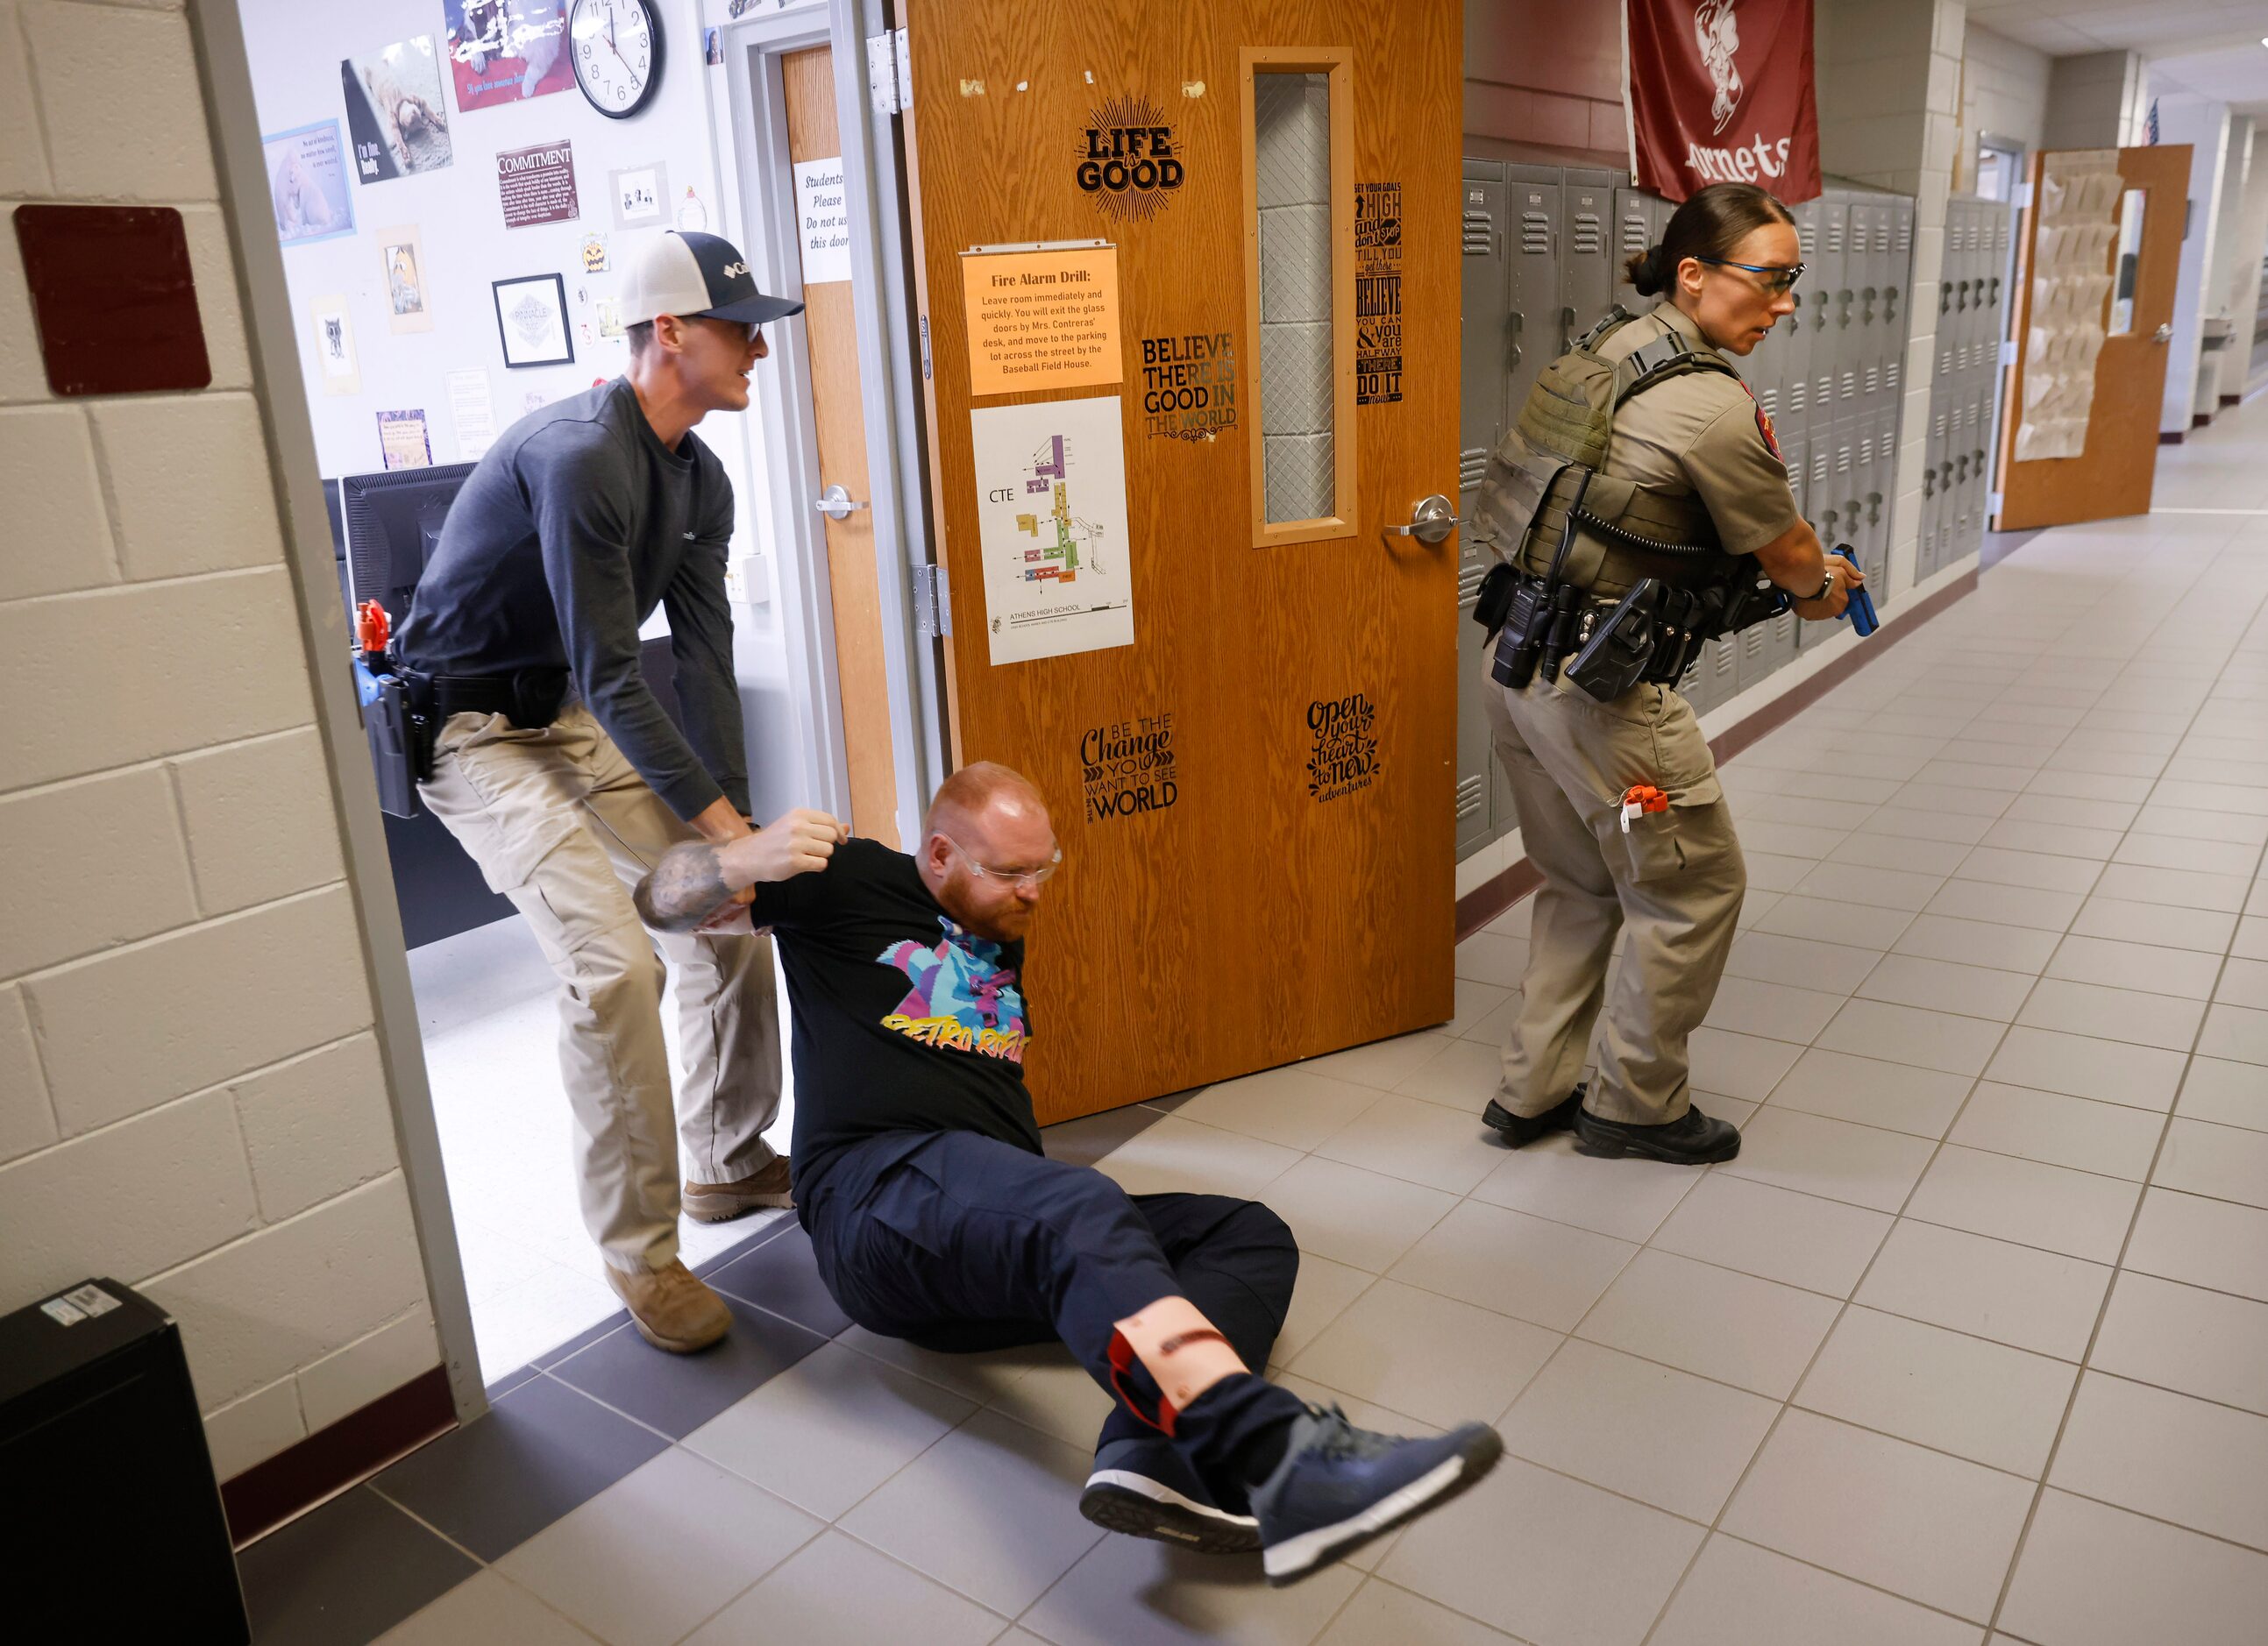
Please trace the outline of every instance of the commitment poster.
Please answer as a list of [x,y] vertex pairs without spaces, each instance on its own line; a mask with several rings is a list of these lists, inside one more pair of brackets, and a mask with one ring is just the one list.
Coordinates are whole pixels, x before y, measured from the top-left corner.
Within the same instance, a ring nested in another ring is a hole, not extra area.
[[1624,0],[1624,67],[1633,174],[1638,187],[1681,202],[1711,183],[1737,181],[1757,184],[1790,204],[1813,199],[1822,193],[1814,77],[1813,0]]
[[1134,636],[1121,400],[1116,395],[974,409],[970,414],[990,661],[994,665],[1132,644]]

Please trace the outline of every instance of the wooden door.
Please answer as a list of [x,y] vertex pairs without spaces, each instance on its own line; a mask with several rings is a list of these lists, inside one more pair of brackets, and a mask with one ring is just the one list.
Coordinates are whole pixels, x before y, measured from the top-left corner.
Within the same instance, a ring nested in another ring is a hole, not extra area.
[[[951,591],[950,702],[956,762],[999,760],[1027,774],[1049,800],[1065,857],[1033,928],[1027,981],[1035,1028],[1027,1069],[1041,1119],[1049,1121],[1240,1075],[1440,1022],[1452,1014],[1457,542],[1386,535],[1429,496],[1457,496],[1461,10],[1450,0],[1239,0],[1162,10],[1150,0],[914,0],[905,8],[916,97],[906,124],[929,357],[933,515]],[[1058,245],[1098,283],[1104,270],[1078,244],[1115,246],[1116,381],[980,393],[971,347],[987,352],[985,389],[998,388],[998,332],[972,339],[965,273],[990,290],[996,262],[970,248]],[[1011,660],[1028,583],[1065,569],[1064,512],[1099,558],[1086,648]],[[1111,460],[1123,464],[1124,530],[1079,512],[1110,497]],[[1004,427],[1026,443],[1003,459]]]
[[[897,847],[895,774],[884,653],[863,402],[849,264],[807,249],[803,261],[804,334],[809,351],[812,408],[821,491],[840,486],[845,505],[832,514],[818,512],[814,500],[798,500],[823,525],[841,721],[846,750],[852,827],[861,834]],[[822,46],[783,55],[779,60],[792,187],[821,201],[830,173],[839,197],[843,148],[838,133],[831,48]],[[814,179],[814,191],[799,189],[806,172]]]
[[2116,166],[2120,191],[2105,270],[2111,281],[2095,318],[2105,332],[2095,370],[2082,451],[2070,456],[2025,458],[2026,372],[2042,369],[2035,364],[2035,268],[2040,264],[2045,180],[2070,154],[2049,150],[2030,157],[2031,205],[2022,214],[2014,277],[2017,357],[2001,419],[1998,530],[2022,529],[2146,513],[2150,508],[2191,158],[2189,144],[2119,149]]

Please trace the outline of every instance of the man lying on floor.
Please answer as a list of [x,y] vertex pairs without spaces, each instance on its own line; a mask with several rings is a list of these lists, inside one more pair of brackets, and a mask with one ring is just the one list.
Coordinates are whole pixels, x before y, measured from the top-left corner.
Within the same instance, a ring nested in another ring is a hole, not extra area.
[[[1101,1172],[1045,1158],[1021,1069],[1032,1025],[1022,987],[1024,931],[1061,854],[1041,796],[1016,772],[985,762],[957,771],[938,791],[917,857],[854,838],[823,813],[799,812],[740,841],[674,847],[636,891],[638,910],[652,926],[678,931],[742,913],[774,932],[793,1008],[794,1194],[825,1284],[843,1311],[865,1327],[936,1350],[965,1352],[1059,1339],[1118,1402],[1104,1426],[1081,1512],[1104,1527],[1214,1552],[1263,1551],[1270,1581],[1287,1584],[1465,1488],[1496,1464],[1502,1444],[1491,1427],[1472,1422],[1437,1438],[1402,1438],[1366,1432],[1259,1377],[1292,1299],[1299,1253],[1284,1222],[1259,1203],[1198,1194],[1129,1195]],[[733,892],[754,885],[752,908],[727,905]]]

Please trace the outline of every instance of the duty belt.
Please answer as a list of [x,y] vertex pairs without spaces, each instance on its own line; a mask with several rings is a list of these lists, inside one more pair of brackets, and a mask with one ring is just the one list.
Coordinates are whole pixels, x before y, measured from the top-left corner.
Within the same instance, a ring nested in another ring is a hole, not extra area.
[[1515,690],[1526,687],[1539,666],[1548,680],[1557,678],[1565,665],[1570,681],[1600,702],[1609,702],[1640,683],[1671,684],[1680,679],[1708,641],[1769,618],[1786,607],[1786,596],[1766,584],[1761,590],[1738,581],[1697,589],[1673,588],[1643,577],[1618,599],[1603,599],[1580,587],[1517,572],[1497,648],[1491,677]]
[[427,675],[405,667],[399,669],[416,713],[436,731],[456,713],[504,714],[520,730],[549,725],[557,716],[566,699],[571,677],[566,669],[530,668],[506,674],[475,676]]

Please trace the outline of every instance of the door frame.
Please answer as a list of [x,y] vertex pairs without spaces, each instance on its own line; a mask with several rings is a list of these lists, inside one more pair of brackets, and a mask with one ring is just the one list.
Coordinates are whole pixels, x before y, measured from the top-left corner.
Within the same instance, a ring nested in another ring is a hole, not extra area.
[[[917,840],[921,816],[948,768],[944,674],[939,640],[921,631],[915,599],[916,577],[930,559],[925,442],[915,375],[922,364],[912,316],[909,225],[894,113],[877,110],[866,80],[870,38],[888,32],[880,0],[828,0],[827,4],[733,19],[722,26],[727,94],[711,125],[722,158],[730,153],[750,261],[764,290],[802,297],[796,199],[777,183],[788,169],[786,115],[777,63],[783,55],[821,46],[832,48],[837,121],[843,152],[856,330],[886,681],[891,707],[895,818],[901,841]],[[850,791],[826,541],[818,514],[808,504],[821,490],[807,348],[776,349],[773,371],[757,376],[759,420],[750,433],[750,474],[767,479],[792,702],[809,731],[803,762],[811,803],[848,819]]]
[[2002,467],[2001,425],[2008,414],[2014,369],[2006,346],[2015,335],[2015,283],[2020,254],[2023,190],[2029,186],[2030,151],[2022,140],[1981,129],[1977,135],[1977,147],[2011,156],[2013,180],[2007,197],[1997,202],[2008,231],[2007,252],[2001,260],[2000,276],[2004,298],[1999,332],[1995,340],[1993,426],[1987,431],[1986,471],[1983,481],[1987,525],[1997,521]]

